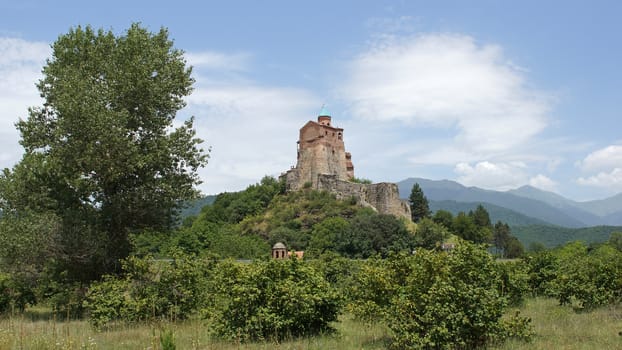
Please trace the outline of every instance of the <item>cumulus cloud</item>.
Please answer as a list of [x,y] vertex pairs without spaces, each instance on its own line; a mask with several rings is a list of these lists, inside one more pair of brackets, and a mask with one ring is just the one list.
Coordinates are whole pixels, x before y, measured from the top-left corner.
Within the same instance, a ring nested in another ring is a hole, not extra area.
[[592,173],[592,175],[588,175],[577,178],[576,182],[581,185],[618,191],[622,190],[622,145],[614,144],[597,150],[589,154],[581,161],[577,162],[577,166],[586,173]]
[[18,143],[19,136],[13,124],[19,119],[27,117],[27,107],[42,104],[35,84],[41,76],[41,71],[46,59],[50,55],[51,50],[48,44],[39,42],[32,42],[17,38],[0,37],[0,105],[2,109],[0,116],[0,167],[11,167],[20,157],[22,150]]
[[[496,154],[510,151],[528,141],[545,128],[550,104],[550,97],[530,88],[524,78],[524,71],[516,67],[504,57],[501,47],[494,45],[481,45],[469,36],[454,34],[427,34],[402,38],[387,36],[379,40],[348,64],[347,75],[343,85],[339,90],[340,95],[348,104],[354,117],[376,121],[397,121],[409,125],[444,128],[453,131],[446,140],[443,159],[455,151],[454,162],[465,161],[461,158],[465,152],[474,155],[481,160]],[[434,158],[434,150],[430,150],[430,158]]]
[[617,190],[622,190],[622,168],[617,167],[609,172],[600,172],[595,175],[587,177],[582,177],[578,178],[577,182],[582,185],[598,187],[607,188],[611,188]]
[[593,152],[587,155],[583,161],[579,162],[579,166],[585,171],[589,171],[610,170],[616,167],[619,167],[622,163],[622,145],[611,145]]
[[519,162],[499,163],[495,163],[487,161],[483,161],[472,165],[468,163],[459,163],[455,166],[454,171],[458,176],[458,181],[467,186],[475,186],[489,189],[500,190],[509,190],[520,186],[526,183],[528,178],[526,171],[526,164]]
[[543,190],[555,192],[557,189],[558,184],[554,181],[548,177],[542,174],[539,174],[529,179],[529,185]]

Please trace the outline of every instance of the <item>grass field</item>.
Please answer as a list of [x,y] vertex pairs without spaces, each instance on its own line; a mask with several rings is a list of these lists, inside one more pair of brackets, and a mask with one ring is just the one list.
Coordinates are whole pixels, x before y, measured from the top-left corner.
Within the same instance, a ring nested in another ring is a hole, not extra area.
[[622,305],[604,307],[590,312],[576,313],[569,307],[560,307],[554,299],[530,299],[521,310],[521,315],[531,317],[536,334],[532,342],[528,343],[510,341],[493,349],[528,349],[532,350],[545,349],[565,350],[596,349],[600,350],[613,349],[622,349]]
[[[99,332],[95,331],[84,321],[75,321],[63,322],[48,318],[43,310],[34,309],[21,316],[7,318],[0,320],[0,350],[18,349],[161,349],[160,336],[162,332],[173,331],[177,349],[246,349],[250,350],[321,349],[385,349],[387,344],[387,329],[381,325],[368,326],[345,316],[336,325],[337,333],[309,338],[297,339],[277,344],[268,343],[237,344],[233,342],[222,342],[210,338],[208,330],[203,322],[195,320],[172,324],[152,324],[133,327],[122,327],[118,329]],[[536,333],[533,341],[528,343],[510,341],[492,348],[498,350],[511,349],[622,349],[622,310],[620,306],[608,307],[585,313],[576,313],[569,308],[559,306],[553,299],[530,299],[521,310],[521,314],[532,318]]]

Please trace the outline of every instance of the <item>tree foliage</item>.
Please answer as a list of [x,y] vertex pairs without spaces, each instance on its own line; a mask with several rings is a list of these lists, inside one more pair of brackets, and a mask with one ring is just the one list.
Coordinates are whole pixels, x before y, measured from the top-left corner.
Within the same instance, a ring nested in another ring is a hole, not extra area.
[[592,251],[588,251],[587,246],[580,242],[573,242],[560,249],[556,254],[559,260],[558,271],[555,279],[551,281],[549,293],[557,298],[561,305],[569,305],[578,310],[590,309],[604,305],[617,303],[622,301],[622,253],[608,245],[604,245]]
[[210,274],[215,265],[215,261],[208,259],[199,259],[195,256],[178,253],[169,261],[156,261],[149,257],[142,258],[130,257],[123,262],[123,275],[119,276],[107,275],[100,281],[94,282],[89,288],[85,303],[89,316],[89,321],[94,327],[99,328],[109,326],[112,322],[134,323],[159,319],[171,320],[184,319],[195,313],[206,298],[207,285]]
[[341,308],[341,299],[325,280],[322,275],[307,264],[296,259],[289,260],[271,260],[244,265],[227,262],[221,263],[218,269],[219,273],[213,281],[214,302],[206,307],[203,312],[205,318],[209,319],[213,326],[212,330],[218,337],[243,341],[263,339],[276,341],[293,336],[312,336],[331,329],[330,323],[336,320]]
[[22,160],[10,171],[5,169],[0,179],[0,193],[2,209],[6,213],[32,211],[57,217],[59,224],[58,269],[69,273],[69,280],[85,281],[119,268],[118,261],[129,253],[128,234],[145,229],[169,229],[176,221],[176,214],[182,201],[193,198],[197,193],[193,186],[200,182],[196,171],[207,163],[207,156],[199,146],[202,141],[195,137],[192,118],[171,131],[176,114],[185,104],[184,97],[191,93],[193,79],[180,50],[175,49],[165,29],[153,34],[134,23],[124,34],[117,36],[108,31],[77,27],[60,36],[52,46],[53,51],[43,70],[43,77],[37,85],[44,102],[42,106],[30,108],[28,118],[17,123],[25,153]]
[[398,349],[445,348],[472,348],[511,336],[527,338],[531,335],[530,320],[517,316],[508,322],[501,319],[509,298],[520,299],[525,289],[525,276],[514,278],[514,269],[502,270],[484,248],[462,240],[451,253],[437,252],[419,248],[414,255],[398,254],[392,255],[387,259],[370,259],[362,266],[349,289],[351,294],[348,308],[359,318],[369,322],[386,321],[391,331],[391,347]]
[[609,245],[622,252],[622,232],[612,232],[608,241]]
[[474,224],[478,226],[479,227],[492,227],[492,225],[488,211],[482,206],[484,205],[479,204],[474,212],[469,212],[469,217],[470,215],[473,219]]
[[411,193],[409,197],[409,201],[411,210],[412,219],[414,222],[418,222],[421,219],[430,215],[429,205],[427,199],[418,183],[414,183]]
[[451,229],[453,224],[453,215],[451,212],[444,210],[439,210],[434,213],[432,219],[435,223],[443,225],[446,229]]
[[450,234],[449,230],[442,224],[437,223],[431,219],[425,218],[420,220],[417,226],[415,241],[417,246],[426,248],[427,249],[432,249],[439,248],[443,241],[449,238]]

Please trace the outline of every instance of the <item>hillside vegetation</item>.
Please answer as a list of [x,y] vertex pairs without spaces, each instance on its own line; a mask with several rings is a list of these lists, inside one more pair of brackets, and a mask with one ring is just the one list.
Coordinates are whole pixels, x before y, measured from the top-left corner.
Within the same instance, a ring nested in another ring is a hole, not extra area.
[[443,200],[439,201],[435,200],[430,200],[430,210],[434,212],[441,210],[446,210],[456,215],[460,212],[467,212],[475,210],[478,205],[482,205],[489,213],[492,222],[501,221],[506,223],[512,227],[520,226],[539,225],[552,225],[546,221],[527,216],[515,211],[503,207],[488,203],[480,202],[460,202],[449,200]]
[[589,243],[601,243],[607,241],[612,233],[618,231],[622,231],[622,226],[599,226],[583,228],[569,228],[546,225],[533,225],[529,226],[516,226],[511,228],[514,234],[526,247],[533,243],[541,243],[550,248],[556,247],[572,241],[581,241]]

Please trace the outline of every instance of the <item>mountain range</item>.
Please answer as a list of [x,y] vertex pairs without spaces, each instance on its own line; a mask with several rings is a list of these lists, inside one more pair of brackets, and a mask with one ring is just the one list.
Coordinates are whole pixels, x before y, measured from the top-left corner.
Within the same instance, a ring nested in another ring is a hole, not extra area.
[[[497,215],[492,214],[498,213],[505,217],[513,217],[515,226],[537,225],[546,224],[570,228],[576,228],[603,225],[622,225],[622,193],[606,199],[582,202],[577,202],[554,193],[541,190],[531,186],[525,186],[509,191],[499,191],[487,190],[476,187],[466,187],[454,181],[444,180],[432,180],[420,178],[411,178],[398,182],[399,193],[402,198],[407,199],[414,184],[418,183],[429,201],[432,209],[443,209],[451,211],[452,207],[468,207],[482,203],[489,211],[494,219]],[[503,220],[512,225],[511,220]]]

